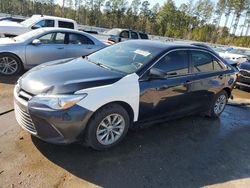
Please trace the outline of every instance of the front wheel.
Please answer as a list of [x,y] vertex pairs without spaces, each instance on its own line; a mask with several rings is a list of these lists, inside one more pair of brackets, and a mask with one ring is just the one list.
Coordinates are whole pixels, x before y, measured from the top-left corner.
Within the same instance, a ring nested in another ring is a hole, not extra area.
[[21,71],[22,67],[20,60],[15,56],[11,54],[3,53],[4,54],[0,54],[0,74],[8,76],[13,75],[15,75]]
[[212,117],[219,117],[220,115],[224,110],[228,100],[228,96],[227,92],[223,90],[224,91],[222,91],[217,94],[212,102],[211,107],[210,105],[209,116]]
[[125,136],[128,130],[129,125],[130,123],[130,119],[128,114],[126,110],[121,106],[117,104],[112,104],[105,106],[96,112],[91,119],[88,125],[86,135],[86,144],[97,150],[101,150],[109,148],[119,143]]

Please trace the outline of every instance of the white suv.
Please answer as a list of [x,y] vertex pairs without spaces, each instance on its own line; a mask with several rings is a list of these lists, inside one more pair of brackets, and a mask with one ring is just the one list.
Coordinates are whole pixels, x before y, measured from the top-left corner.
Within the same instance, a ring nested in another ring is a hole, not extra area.
[[27,32],[33,29],[37,29],[43,27],[58,27],[74,29],[78,29],[77,23],[73,20],[64,18],[51,16],[39,15],[33,15],[33,16],[20,23],[13,22],[7,21],[1,21],[0,24],[0,37],[13,37]]

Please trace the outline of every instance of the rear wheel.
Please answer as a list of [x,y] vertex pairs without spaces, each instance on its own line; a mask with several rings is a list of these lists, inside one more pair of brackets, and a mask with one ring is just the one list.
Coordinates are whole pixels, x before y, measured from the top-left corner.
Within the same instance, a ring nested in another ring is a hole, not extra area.
[[105,106],[96,112],[89,122],[86,135],[86,143],[93,148],[99,150],[101,150],[109,148],[119,143],[125,136],[128,130],[130,119],[128,114],[126,110],[121,106],[117,104],[112,104]]
[[211,107],[210,105],[209,116],[212,117],[219,117],[220,115],[224,110],[228,100],[228,96],[227,92],[223,90],[224,91],[222,91],[217,94],[212,102]]
[[0,54],[0,74],[5,75],[14,75],[20,72],[22,68],[22,65],[19,59],[15,56],[11,54],[3,53],[4,54]]

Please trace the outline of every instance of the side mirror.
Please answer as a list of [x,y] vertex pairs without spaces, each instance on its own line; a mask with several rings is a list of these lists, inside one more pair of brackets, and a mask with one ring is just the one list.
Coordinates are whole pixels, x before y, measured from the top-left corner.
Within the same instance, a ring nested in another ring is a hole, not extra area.
[[34,39],[32,42],[32,45],[40,45],[41,43],[42,42],[38,39]]
[[151,79],[165,79],[167,75],[165,75],[167,74],[159,69],[155,68],[151,68],[149,72],[148,77]]
[[34,25],[30,28],[33,29],[38,29],[42,27],[39,25]]

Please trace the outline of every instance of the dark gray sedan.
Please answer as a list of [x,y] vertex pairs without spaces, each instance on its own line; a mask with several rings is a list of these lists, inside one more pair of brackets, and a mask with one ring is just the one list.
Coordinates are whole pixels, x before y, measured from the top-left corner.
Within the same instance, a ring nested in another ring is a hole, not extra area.
[[85,56],[105,47],[106,45],[94,37],[89,34],[79,31],[69,29],[55,28],[41,28],[18,36],[14,38],[0,38],[0,74],[7,75],[13,75],[17,73],[23,69],[29,69],[39,64],[50,61],[61,59]]

